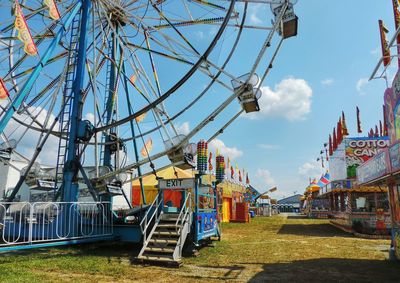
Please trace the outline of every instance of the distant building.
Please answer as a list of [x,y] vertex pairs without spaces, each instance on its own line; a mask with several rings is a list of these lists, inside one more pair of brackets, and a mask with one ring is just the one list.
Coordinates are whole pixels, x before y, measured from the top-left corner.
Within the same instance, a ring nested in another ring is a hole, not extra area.
[[300,210],[300,204],[302,195],[300,194],[295,194],[297,195],[290,196],[277,201],[277,203],[276,208],[281,212],[299,212]]

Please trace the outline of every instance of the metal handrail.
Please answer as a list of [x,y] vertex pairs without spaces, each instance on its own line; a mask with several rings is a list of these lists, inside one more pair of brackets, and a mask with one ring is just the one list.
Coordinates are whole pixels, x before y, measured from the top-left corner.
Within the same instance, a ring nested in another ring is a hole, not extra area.
[[[152,235],[147,235],[147,231],[154,217],[155,217],[155,221],[158,221],[161,213],[159,213],[160,207],[161,205],[161,210],[163,206],[163,202],[164,201],[160,200],[161,192],[162,191],[160,191],[150,206],[150,207],[146,212],[144,217],[140,223],[140,228],[142,232],[144,241],[142,242],[147,243],[149,239],[148,238]],[[155,207],[154,211],[151,210],[152,207]],[[150,219],[149,217],[150,214]]]
[[[181,229],[181,226],[184,219],[186,219],[187,215],[191,209],[191,193],[189,192],[186,197],[182,207],[175,224],[176,230],[177,233],[178,231],[179,233],[178,228]],[[189,200],[189,209],[187,203]],[[180,222],[182,223],[179,223]]]

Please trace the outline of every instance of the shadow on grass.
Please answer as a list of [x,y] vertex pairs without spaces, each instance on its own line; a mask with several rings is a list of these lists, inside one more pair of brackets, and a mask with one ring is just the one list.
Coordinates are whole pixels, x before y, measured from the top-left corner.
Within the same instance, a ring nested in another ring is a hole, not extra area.
[[319,259],[296,261],[288,263],[281,263],[267,264],[263,266],[263,270],[248,281],[254,283],[263,282],[400,282],[400,267],[399,263],[381,260],[353,259],[323,258]]
[[278,234],[295,235],[303,236],[326,237],[335,237],[333,236],[342,237],[352,237],[352,235],[341,230],[329,224],[284,224],[278,232]]

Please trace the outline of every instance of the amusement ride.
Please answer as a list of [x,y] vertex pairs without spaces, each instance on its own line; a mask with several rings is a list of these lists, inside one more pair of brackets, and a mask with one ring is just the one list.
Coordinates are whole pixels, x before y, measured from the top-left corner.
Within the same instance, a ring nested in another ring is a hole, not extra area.
[[[216,217],[211,214],[203,217],[214,217],[212,233],[204,233],[207,222],[198,227],[196,223],[202,216],[197,203],[200,197],[215,197],[214,182],[205,185],[201,177],[208,171],[195,156],[242,114],[259,111],[260,89],[271,69],[284,40],[297,34],[298,19],[294,12],[296,1],[282,0],[239,0],[235,1],[173,0],[8,0],[0,2],[0,159],[5,169],[0,181],[0,192],[4,191],[0,205],[0,250],[26,249],[104,240],[143,241],[142,258],[148,249],[156,254],[146,259],[164,259],[157,254],[171,250],[173,260],[178,261],[188,235],[196,234],[190,238],[196,246],[203,240],[215,236],[220,237]],[[141,179],[148,174],[155,174],[164,166],[171,164],[180,169],[194,168],[198,165],[196,177],[191,181],[184,181],[192,190],[184,190],[181,206],[172,214],[164,209],[163,188],[174,189],[167,180],[160,180],[160,194],[151,204],[146,200],[142,185],[142,207],[133,207],[124,190],[133,178]],[[175,239],[153,240],[155,232],[161,236],[172,231],[159,229],[163,224],[165,229],[173,228]],[[112,204],[115,197],[125,199],[127,208],[123,211],[115,211]],[[183,133],[179,128],[179,120],[193,118],[191,130]],[[206,128],[215,133],[199,144],[193,141],[202,137],[202,131]],[[258,9],[265,18],[260,21],[251,20],[251,11]],[[149,246],[152,241],[158,243],[164,241],[164,246]],[[232,103],[237,100],[241,104],[240,110]],[[245,65],[235,64],[239,58]],[[210,210],[203,213],[216,213]]]

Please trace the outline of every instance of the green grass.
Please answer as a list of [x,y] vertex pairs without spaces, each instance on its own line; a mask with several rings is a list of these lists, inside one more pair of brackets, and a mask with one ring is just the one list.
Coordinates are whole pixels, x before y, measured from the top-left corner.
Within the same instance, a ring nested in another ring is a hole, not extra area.
[[105,244],[87,245],[47,250],[37,250],[15,254],[0,255],[0,282],[169,282],[219,282],[223,281],[236,282],[294,282],[400,282],[400,264],[387,261],[389,241],[360,239],[351,236],[329,225],[328,221],[276,216],[271,218],[256,218],[247,224],[229,223],[223,225],[223,238],[221,242],[216,242],[214,247],[203,248],[198,257],[185,258],[183,267],[176,269],[138,265],[131,262],[139,247],[125,244]]

